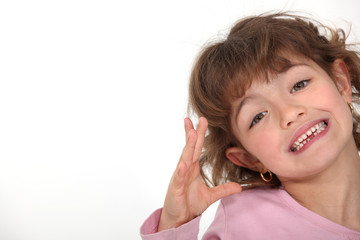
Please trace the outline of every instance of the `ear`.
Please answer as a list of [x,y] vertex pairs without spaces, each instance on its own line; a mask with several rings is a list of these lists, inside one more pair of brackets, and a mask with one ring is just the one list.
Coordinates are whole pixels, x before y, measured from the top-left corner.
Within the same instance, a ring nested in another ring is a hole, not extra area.
[[349,103],[350,102],[352,101],[352,88],[350,75],[346,65],[344,61],[340,59],[336,59],[333,64],[333,72],[335,79],[334,78],[337,87],[340,93],[343,97],[345,101]]
[[254,171],[262,172],[266,172],[267,170],[263,164],[258,160],[242,148],[238,147],[230,147],[232,148],[228,148],[225,152],[226,156],[230,161],[239,166],[247,168]]

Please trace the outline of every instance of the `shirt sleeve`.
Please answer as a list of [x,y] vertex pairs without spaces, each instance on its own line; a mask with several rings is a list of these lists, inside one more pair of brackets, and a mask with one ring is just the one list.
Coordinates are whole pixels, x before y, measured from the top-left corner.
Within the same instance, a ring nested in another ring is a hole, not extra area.
[[[173,228],[158,232],[158,227],[160,219],[162,209],[158,209],[144,222],[140,230],[142,240],[198,240],[199,226],[201,216],[198,217],[185,224],[182,225],[177,228]],[[204,235],[202,240],[217,240],[226,239],[226,220],[225,211],[222,201],[217,210],[214,220]]]
[[216,240],[227,239],[226,236],[227,227],[226,222],[226,217],[224,205],[222,201],[221,200],[216,213],[216,214],[213,221],[205,233],[202,239],[203,240]]
[[152,214],[147,218],[141,227],[140,232],[142,240],[196,240],[198,239],[200,216],[194,219],[187,223],[182,225],[177,228],[173,228],[158,232],[158,227],[162,210],[163,209],[158,209]]

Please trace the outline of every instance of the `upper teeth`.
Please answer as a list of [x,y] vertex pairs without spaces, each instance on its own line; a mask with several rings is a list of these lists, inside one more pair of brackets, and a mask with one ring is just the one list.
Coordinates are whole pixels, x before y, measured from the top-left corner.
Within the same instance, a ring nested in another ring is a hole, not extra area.
[[295,141],[290,150],[294,152],[300,150],[305,144],[311,140],[310,136],[315,136],[322,131],[327,127],[327,123],[324,121],[323,121],[319,123],[310,128]]

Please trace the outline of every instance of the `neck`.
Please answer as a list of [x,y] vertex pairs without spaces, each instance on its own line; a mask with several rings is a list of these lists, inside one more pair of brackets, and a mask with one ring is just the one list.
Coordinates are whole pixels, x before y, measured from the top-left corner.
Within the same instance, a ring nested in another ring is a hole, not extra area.
[[334,222],[354,230],[360,231],[360,158],[354,141],[352,143],[344,153],[340,155],[328,169],[320,174],[311,177],[305,180],[297,181],[283,181],[282,184],[288,193],[297,201],[302,205],[312,211]]

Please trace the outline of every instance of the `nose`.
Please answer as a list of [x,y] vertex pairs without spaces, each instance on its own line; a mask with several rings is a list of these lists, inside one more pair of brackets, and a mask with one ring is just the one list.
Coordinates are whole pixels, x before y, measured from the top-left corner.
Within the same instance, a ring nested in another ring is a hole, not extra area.
[[285,129],[289,128],[289,127],[306,113],[306,109],[304,106],[287,102],[283,102],[280,104],[280,126]]

